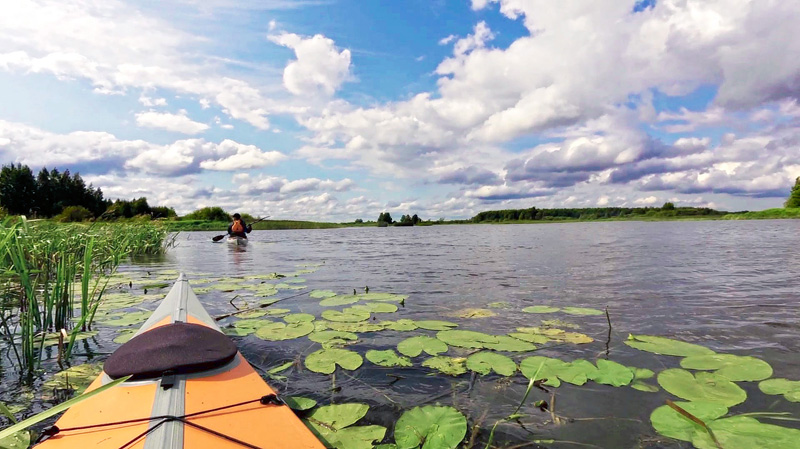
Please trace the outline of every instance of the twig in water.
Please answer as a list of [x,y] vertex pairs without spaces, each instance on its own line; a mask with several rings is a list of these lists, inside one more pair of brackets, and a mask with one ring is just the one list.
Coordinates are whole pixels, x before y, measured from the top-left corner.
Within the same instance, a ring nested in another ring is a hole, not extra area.
[[608,325],[608,332],[606,344],[606,357],[608,358],[610,354],[610,346],[612,327],[610,319],[609,311],[608,310],[608,306],[606,306],[605,309],[605,314],[607,319]]

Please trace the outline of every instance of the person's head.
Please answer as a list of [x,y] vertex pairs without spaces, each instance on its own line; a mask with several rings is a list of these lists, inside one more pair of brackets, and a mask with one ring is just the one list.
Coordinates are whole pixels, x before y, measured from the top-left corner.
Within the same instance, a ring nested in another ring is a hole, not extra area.
[[241,215],[238,213],[234,213],[233,215],[233,219],[236,220],[237,220],[241,219]]

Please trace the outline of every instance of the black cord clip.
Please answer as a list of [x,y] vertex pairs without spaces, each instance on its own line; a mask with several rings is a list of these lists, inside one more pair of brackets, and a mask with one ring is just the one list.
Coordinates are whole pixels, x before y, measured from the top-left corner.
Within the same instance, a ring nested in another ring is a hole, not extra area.
[[259,402],[263,405],[287,405],[284,400],[275,394],[269,394],[261,397]]

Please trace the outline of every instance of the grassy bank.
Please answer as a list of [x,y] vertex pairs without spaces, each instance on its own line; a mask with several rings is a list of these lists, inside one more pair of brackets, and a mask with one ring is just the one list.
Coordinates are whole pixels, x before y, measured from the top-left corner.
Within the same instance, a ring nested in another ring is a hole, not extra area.
[[761,211],[746,212],[726,215],[721,218],[728,220],[745,220],[768,219],[800,219],[800,208],[776,208],[774,209],[769,209]]

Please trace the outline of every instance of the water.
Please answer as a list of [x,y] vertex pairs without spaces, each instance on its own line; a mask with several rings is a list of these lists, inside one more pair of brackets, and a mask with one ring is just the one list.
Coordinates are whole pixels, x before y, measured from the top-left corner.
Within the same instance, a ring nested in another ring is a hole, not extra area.
[[[761,357],[774,367],[774,377],[800,378],[800,257],[800,221],[617,222],[521,225],[487,225],[275,231],[255,231],[246,250],[210,242],[214,232],[180,234],[177,244],[165,257],[139,261],[121,270],[177,269],[190,273],[205,273],[220,277],[294,271],[302,264],[324,263],[317,272],[303,276],[308,287],[345,293],[364,290],[409,294],[404,309],[381,318],[442,319],[459,323],[460,328],[499,334],[555,318],[579,325],[579,331],[595,337],[595,342],[583,345],[561,345],[536,353],[567,360],[607,358],[631,366],[660,370],[678,366],[680,358],[648,354],[622,344],[628,333],[660,335],[704,345],[716,351]],[[304,370],[290,371],[287,382],[272,382],[283,394],[301,394],[325,401],[370,403],[369,421],[390,427],[404,409],[432,401],[458,407],[473,424],[480,422],[483,430],[475,440],[484,442],[493,423],[516,409],[528,382],[520,373],[511,378],[430,375],[431,370],[420,367],[422,357],[414,359],[415,368],[391,369],[378,367],[367,361],[357,372],[337,372],[336,379]],[[528,406],[521,422],[499,425],[495,441],[498,446],[514,446],[534,440],[556,440],[543,447],[672,448],[692,446],[657,436],[649,423],[649,414],[671,396],[665,392],[643,393],[627,387],[615,388],[590,382],[581,387],[564,384],[555,390],[555,411],[561,423],[553,424],[551,414]],[[241,352],[254,364],[264,368],[300,358],[320,347],[304,338],[283,342],[267,342],[250,335],[236,340]],[[739,383],[748,393],[748,401],[731,409],[731,413],[758,411],[790,412],[800,419],[800,405],[762,394],[755,383]],[[519,311],[529,305],[608,308],[613,328],[609,341],[606,316],[575,317],[563,314],[527,314]],[[363,354],[369,349],[389,349],[408,336],[435,333],[421,330],[410,333],[387,331],[363,334],[359,343],[348,348]],[[497,300],[509,303],[509,309],[493,309],[499,316],[479,319],[452,318],[449,314],[467,307],[483,308]],[[200,297],[212,315],[232,312],[229,295],[213,292]],[[282,302],[280,307],[320,315],[318,301],[303,295]],[[111,352],[114,333],[102,332],[98,338],[85,344],[87,352]],[[535,389],[530,400],[551,400],[551,395]],[[451,349],[450,355],[464,355],[469,352]],[[281,291],[281,298],[296,292]],[[527,355],[515,354],[517,362]]]

